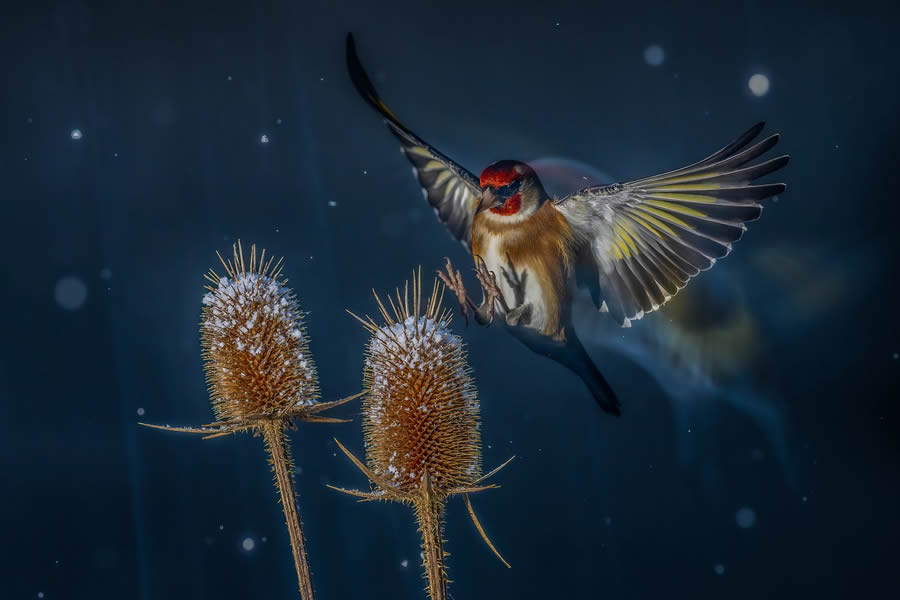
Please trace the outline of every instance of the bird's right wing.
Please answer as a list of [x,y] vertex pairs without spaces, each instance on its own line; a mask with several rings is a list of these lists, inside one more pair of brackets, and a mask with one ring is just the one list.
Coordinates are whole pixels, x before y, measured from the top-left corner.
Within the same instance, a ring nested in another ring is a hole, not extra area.
[[347,65],[352,82],[362,97],[383,116],[391,132],[400,140],[402,152],[413,165],[413,172],[422,189],[425,198],[439,219],[447,228],[453,237],[459,241],[471,252],[471,225],[481,194],[480,184],[475,176],[432,147],[401,123],[381,100],[358,58],[352,34],[348,34],[346,45]]
[[595,303],[624,326],[663,305],[701,271],[708,269],[720,258],[728,254],[746,229],[746,223],[759,217],[762,207],[759,201],[785,191],[782,183],[755,185],[750,183],[783,167],[790,158],[785,155],[754,164],[749,163],[774,147],[780,137],[776,134],[752,144],[764,126],[760,123],[708,158],[682,169],[621,184],[589,187],[556,201],[555,205],[586,243],[582,258],[586,272],[578,279],[590,289]]

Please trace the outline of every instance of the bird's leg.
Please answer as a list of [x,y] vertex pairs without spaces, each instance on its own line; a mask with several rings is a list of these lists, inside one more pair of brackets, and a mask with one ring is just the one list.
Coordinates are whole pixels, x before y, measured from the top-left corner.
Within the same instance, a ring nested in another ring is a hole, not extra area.
[[446,287],[456,293],[460,306],[460,310],[468,325],[468,314],[471,309],[478,324],[487,326],[492,323],[495,311],[495,302],[499,303],[505,314],[509,309],[497,284],[494,273],[488,270],[481,256],[475,256],[475,272],[482,287],[483,299],[480,305],[476,305],[468,295],[463,282],[461,272],[453,267],[449,258],[445,257],[446,263],[445,269],[436,273]]
[[438,270],[437,275],[448,289],[454,292],[457,296],[461,312],[468,326],[468,305],[472,306],[473,309],[477,310],[474,304],[468,297],[462,278],[461,272],[453,267],[449,257],[445,257],[446,265],[445,267],[446,271]]
[[525,285],[528,275],[527,270],[523,270],[521,274],[517,271],[512,262],[511,258],[507,253],[507,263],[510,269],[502,268],[501,270],[505,280],[509,286],[513,291],[515,303],[515,307],[507,311],[505,317],[507,325],[514,327],[522,323],[527,323],[530,319],[532,305],[529,303],[525,303]]
[[512,261],[511,257],[508,252],[506,255],[509,270],[501,267],[501,271],[507,283],[513,291],[515,306],[519,307],[525,302],[525,284],[527,277],[527,270],[524,269],[520,275]]
[[492,323],[495,311],[495,303],[499,303],[502,310],[505,315],[510,310],[497,283],[494,272],[489,271],[482,257],[476,255],[475,260],[475,273],[482,287],[483,297],[482,304],[475,309],[475,317],[477,322],[482,325],[489,325]]
[[531,318],[531,311],[532,305],[530,304],[522,304],[511,310],[507,313],[505,317],[507,325],[514,327],[518,326],[520,324],[527,324]]

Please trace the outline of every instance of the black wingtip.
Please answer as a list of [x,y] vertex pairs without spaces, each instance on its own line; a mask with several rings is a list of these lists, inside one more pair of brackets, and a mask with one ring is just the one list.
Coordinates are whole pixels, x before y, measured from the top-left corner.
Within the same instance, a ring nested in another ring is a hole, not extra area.
[[735,145],[741,148],[744,147],[758,137],[766,125],[765,121],[759,121],[751,127],[735,141]]
[[371,103],[373,98],[377,98],[374,88],[359,59],[353,34],[349,31],[346,38],[346,63],[351,80],[361,96]]
[[346,62],[350,78],[355,88],[362,98],[384,118],[386,123],[394,134],[403,139],[409,140],[415,137],[396,117],[387,107],[381,99],[359,59],[356,48],[355,39],[352,33],[348,32],[346,39]]

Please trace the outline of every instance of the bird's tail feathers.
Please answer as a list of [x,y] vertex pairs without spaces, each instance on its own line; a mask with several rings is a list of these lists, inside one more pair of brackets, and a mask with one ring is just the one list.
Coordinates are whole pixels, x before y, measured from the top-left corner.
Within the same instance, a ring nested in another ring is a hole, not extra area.
[[590,357],[582,344],[575,334],[571,332],[566,346],[567,350],[562,360],[556,359],[569,368],[579,376],[588,388],[598,405],[605,411],[616,416],[621,416],[621,405],[613,389]]
[[581,342],[572,330],[568,331],[565,343],[549,342],[546,337],[524,328],[510,328],[511,332],[531,349],[539,354],[544,355],[572,371],[580,377],[593,396],[596,402],[604,411],[617,416],[621,416],[621,408],[618,398],[610,385],[591,359]]

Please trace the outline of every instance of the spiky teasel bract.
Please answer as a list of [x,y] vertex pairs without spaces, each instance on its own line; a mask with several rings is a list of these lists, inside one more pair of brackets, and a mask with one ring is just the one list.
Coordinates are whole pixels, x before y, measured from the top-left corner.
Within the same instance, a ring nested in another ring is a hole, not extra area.
[[366,500],[392,500],[414,505],[423,541],[423,553],[430,596],[434,599],[445,599],[447,583],[442,538],[444,505],[449,496],[462,495],[474,524],[491,549],[509,566],[488,539],[472,508],[468,494],[497,486],[481,484],[509,462],[482,476],[481,443],[477,390],[467,363],[464,343],[449,330],[452,312],[442,307],[443,288],[435,280],[428,302],[423,301],[420,275],[414,275],[411,303],[409,284],[393,298],[388,296],[389,311],[376,293],[375,297],[384,323],[379,324],[370,317],[358,318],[371,335],[367,348],[364,375],[363,426],[367,464],[363,463],[338,442],[339,447],[370,480],[374,489],[370,492],[333,488]]
[[321,403],[315,366],[309,350],[302,312],[292,291],[281,274],[281,260],[266,259],[265,250],[257,257],[255,245],[251,247],[249,262],[245,262],[242,246],[239,241],[233,248],[233,256],[228,261],[219,256],[226,273],[220,277],[213,269],[205,276],[210,283],[204,296],[201,323],[202,345],[206,377],[217,422],[201,427],[147,426],[165,430],[203,434],[207,439],[250,429],[263,437],[279,491],[291,542],[301,595],[304,600],[313,600],[313,592],[294,488],[293,468],[285,429],[296,421],[315,422],[344,422],[343,420],[320,416],[322,411],[353,399],[359,395],[333,402]]

